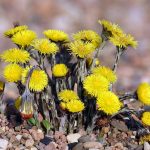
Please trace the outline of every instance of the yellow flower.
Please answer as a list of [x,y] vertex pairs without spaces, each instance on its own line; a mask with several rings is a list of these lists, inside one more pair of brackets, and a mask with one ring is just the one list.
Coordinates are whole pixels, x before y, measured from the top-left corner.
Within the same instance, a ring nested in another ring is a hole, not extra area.
[[69,40],[68,34],[67,34],[64,32],[60,30],[45,30],[43,33],[47,38],[54,42],[68,42]]
[[98,22],[102,25],[104,30],[108,32],[109,32],[110,35],[108,36],[113,36],[117,35],[117,36],[123,33],[122,29],[116,24],[114,24],[106,20],[99,20]]
[[112,83],[116,82],[117,78],[116,74],[109,68],[104,66],[102,66],[94,68],[92,72],[95,74],[98,74],[103,76],[111,83]]
[[129,34],[123,34],[125,33],[121,34],[118,36],[116,35],[109,38],[110,42],[112,42],[112,44],[118,47],[123,48],[128,48],[126,47],[130,46],[134,48],[136,48],[138,44],[137,41],[135,41],[133,37]]
[[[31,75],[29,83],[29,89],[33,91],[39,92],[43,90],[45,90],[43,89],[47,86],[48,82],[48,78],[47,75],[44,70],[38,69],[34,69]],[[30,68],[28,67],[24,69],[22,75],[22,83],[25,83],[27,79],[29,71],[30,71]]]
[[57,64],[53,66],[52,70],[52,74],[56,77],[61,77],[66,76],[67,72],[68,74],[68,69],[66,65],[64,64]]
[[54,43],[51,42],[47,39],[35,39],[31,45],[42,54],[46,55],[47,54],[54,54],[59,50],[58,46]]
[[4,71],[3,75],[4,73],[4,78],[9,82],[16,82],[20,80],[21,80],[21,76],[23,68],[16,64],[11,64],[7,65],[4,69]]
[[61,100],[65,102],[68,102],[72,100],[76,100],[80,98],[78,97],[77,93],[73,92],[75,91],[69,90],[64,90],[60,92],[59,91],[58,96],[59,100]]
[[101,37],[95,32],[91,30],[85,30],[81,31],[73,35],[74,40],[80,40],[84,42],[89,42],[93,44],[96,48],[99,47],[102,41]]
[[99,92],[99,95],[97,99],[97,103],[98,109],[103,111],[107,114],[111,115],[118,112],[120,109],[122,105],[118,98],[118,96],[117,96],[112,92],[109,91],[105,92],[101,92],[101,95]]
[[10,29],[4,32],[4,35],[8,37],[11,37],[18,32],[25,30],[28,28],[26,25],[21,25],[23,26],[18,26]]
[[25,30],[21,31],[17,33],[12,37],[12,41],[16,44],[25,47],[23,46],[27,46],[30,45],[33,40],[37,37],[36,33],[31,30]]
[[66,103],[68,111],[73,113],[82,111],[84,108],[84,103],[79,100],[72,100],[69,102],[67,102],[67,105]]
[[139,84],[139,85],[136,92],[137,92],[138,99],[143,103],[147,105],[150,105],[150,85],[147,83],[143,83]]
[[30,59],[30,55],[27,51],[16,48],[14,48],[4,51],[2,55],[1,54],[1,58],[6,62],[15,63],[27,63]]
[[71,51],[76,55],[81,58],[84,58],[91,54],[93,51],[94,53],[95,48],[93,44],[89,43],[88,42],[84,43],[81,41],[77,41],[70,43],[70,47],[69,45]]
[[150,134],[147,134],[141,137],[140,138],[140,144],[144,144],[144,142],[150,142]]
[[100,75],[97,75],[94,74],[87,76],[84,81],[83,84],[84,88],[88,93],[89,94],[93,96],[97,97],[101,91],[107,91],[109,87],[109,81],[104,77]]
[[150,126],[150,112],[144,112],[141,119],[144,125]]

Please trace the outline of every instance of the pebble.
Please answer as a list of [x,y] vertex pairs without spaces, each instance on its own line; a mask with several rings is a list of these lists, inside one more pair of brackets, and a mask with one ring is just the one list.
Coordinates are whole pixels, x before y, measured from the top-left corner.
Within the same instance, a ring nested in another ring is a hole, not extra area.
[[72,149],[73,150],[84,150],[83,143],[79,143],[75,145]]
[[16,138],[19,142],[20,141],[22,137],[22,135],[17,135]]
[[85,142],[84,144],[83,142],[83,147],[87,149],[92,148],[102,148],[103,147],[101,143],[97,142]]
[[44,150],[56,150],[55,144],[52,142],[51,143],[46,146],[45,146]]
[[78,139],[82,136],[78,133],[73,133],[75,134],[71,134],[67,135],[68,144],[69,143],[79,142],[78,141]]
[[26,139],[25,146],[27,147],[31,147],[35,144],[34,143],[33,139],[28,139],[27,141]]
[[91,137],[88,135],[83,135],[85,136],[82,136],[77,140],[82,143],[91,141]]
[[150,144],[148,142],[144,142],[144,150],[150,150]]
[[2,150],[6,150],[8,145],[8,141],[4,139],[0,139],[0,149]]

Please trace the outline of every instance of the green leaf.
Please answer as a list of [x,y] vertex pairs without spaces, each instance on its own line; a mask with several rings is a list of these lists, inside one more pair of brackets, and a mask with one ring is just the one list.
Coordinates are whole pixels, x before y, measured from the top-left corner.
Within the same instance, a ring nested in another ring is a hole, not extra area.
[[31,118],[27,120],[29,124],[33,125],[34,127],[37,123],[37,120],[33,118]]
[[42,123],[46,130],[49,131],[51,129],[51,125],[49,121],[47,120],[43,120]]

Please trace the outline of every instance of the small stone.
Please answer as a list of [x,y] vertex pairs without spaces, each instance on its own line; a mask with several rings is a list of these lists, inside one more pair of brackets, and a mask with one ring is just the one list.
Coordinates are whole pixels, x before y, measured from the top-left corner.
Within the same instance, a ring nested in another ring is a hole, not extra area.
[[121,143],[117,143],[113,146],[116,148],[120,150],[123,150],[124,148],[123,144]]
[[83,143],[79,143],[75,145],[72,149],[73,150],[84,150]]
[[82,136],[77,140],[82,143],[91,141],[91,137],[88,135],[83,135],[85,136]]
[[87,149],[92,148],[99,148],[99,149],[103,147],[101,143],[97,142],[85,142],[83,145],[83,147]]
[[28,139],[27,141],[26,139],[25,146],[27,147],[31,147],[35,144],[34,143],[33,139]]
[[0,149],[2,150],[6,150],[8,145],[8,141],[4,139],[0,139]]
[[10,139],[11,144],[12,143],[17,140],[15,135],[12,135]]
[[103,127],[102,130],[103,133],[106,134],[109,132],[110,128],[109,126],[107,127]]
[[78,141],[78,139],[82,136],[78,133],[73,133],[75,134],[71,134],[67,135],[68,144],[69,143],[79,142]]
[[15,127],[15,131],[21,131],[21,127],[20,126],[16,126],[18,127]]
[[31,149],[29,150],[37,150],[37,148],[35,147],[31,147]]
[[20,141],[22,137],[22,135],[17,135],[16,138],[19,142]]
[[150,144],[148,142],[144,142],[144,150],[150,150]]
[[115,128],[116,128],[121,131],[127,132],[128,131],[128,127],[127,126],[123,121],[119,121],[119,120],[114,119],[111,121],[111,125]]
[[56,150],[55,144],[52,142],[51,143],[46,146],[45,145],[45,150]]

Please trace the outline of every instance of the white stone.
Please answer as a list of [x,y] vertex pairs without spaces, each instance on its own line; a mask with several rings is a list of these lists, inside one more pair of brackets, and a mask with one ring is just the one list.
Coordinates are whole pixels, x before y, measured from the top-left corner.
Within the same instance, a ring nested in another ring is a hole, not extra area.
[[16,138],[19,142],[20,141],[22,137],[22,135],[17,135]]
[[69,143],[79,142],[78,141],[78,139],[82,136],[78,133],[74,133],[76,134],[71,134],[67,135],[68,144]]
[[8,145],[8,141],[4,139],[0,139],[0,150],[6,150]]
[[144,150],[150,150],[150,144],[148,142],[144,142]]

